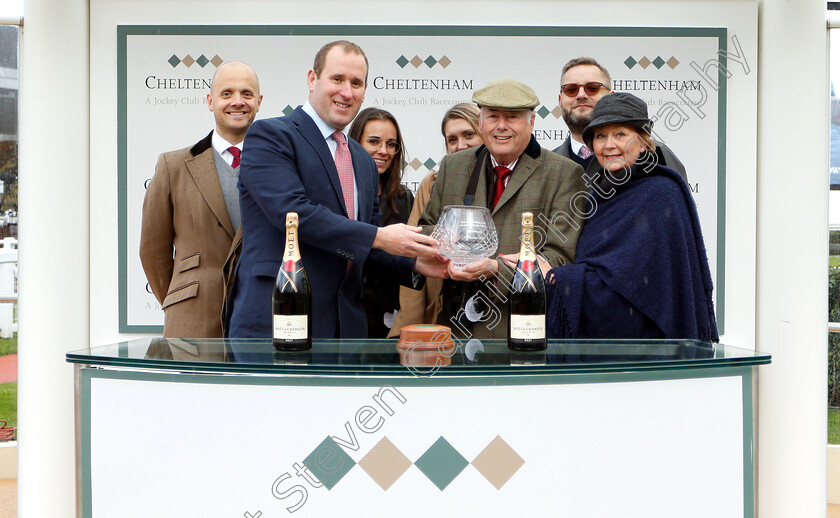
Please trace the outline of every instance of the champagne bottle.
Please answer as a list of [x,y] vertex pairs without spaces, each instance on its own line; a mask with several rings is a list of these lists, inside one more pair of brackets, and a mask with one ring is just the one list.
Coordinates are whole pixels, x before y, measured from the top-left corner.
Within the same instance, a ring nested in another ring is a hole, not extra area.
[[309,281],[302,263],[298,242],[298,214],[290,211],[286,216],[286,242],[283,260],[277,276],[272,298],[273,320],[273,342],[275,349],[283,351],[298,351],[311,349],[312,343],[312,296]]
[[546,349],[545,315],[546,311],[546,294],[544,280],[537,261],[537,257],[533,242],[533,214],[525,211],[522,215],[521,245],[519,258],[513,277],[508,304],[508,348],[517,351],[533,351]]

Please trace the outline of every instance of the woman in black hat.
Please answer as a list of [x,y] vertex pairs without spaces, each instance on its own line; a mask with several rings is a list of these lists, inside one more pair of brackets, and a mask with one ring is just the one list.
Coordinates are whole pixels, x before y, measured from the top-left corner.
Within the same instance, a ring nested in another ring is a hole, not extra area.
[[593,188],[572,198],[572,210],[585,218],[585,225],[578,241],[575,263],[548,270],[546,278],[549,336],[559,338],[679,338],[718,341],[718,335],[712,300],[713,287],[704,244],[693,198],[686,184],[676,171],[658,164],[654,146],[649,136],[651,126],[645,102],[631,94],[617,93],[603,97],[595,106],[590,124],[583,132],[584,141],[594,152],[597,162],[587,171]]

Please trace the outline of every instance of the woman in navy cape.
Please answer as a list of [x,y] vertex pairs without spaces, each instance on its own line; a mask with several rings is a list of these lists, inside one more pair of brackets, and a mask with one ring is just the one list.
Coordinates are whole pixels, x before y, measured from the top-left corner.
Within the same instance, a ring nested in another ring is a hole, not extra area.
[[596,158],[588,172],[592,188],[589,194],[577,198],[577,209],[588,216],[579,240],[574,263],[552,269],[546,274],[548,332],[553,338],[663,338],[719,341],[712,300],[713,286],[695,204],[687,185],[677,172],[656,163],[655,149],[649,135],[652,124],[648,117],[646,103],[632,94],[616,93],[602,97],[593,110],[592,121],[583,133],[584,141],[594,152]]

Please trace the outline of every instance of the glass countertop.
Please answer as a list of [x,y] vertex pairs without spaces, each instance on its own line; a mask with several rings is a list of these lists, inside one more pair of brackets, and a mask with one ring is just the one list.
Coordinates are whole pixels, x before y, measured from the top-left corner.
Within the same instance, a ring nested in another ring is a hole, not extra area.
[[549,340],[547,350],[536,352],[517,352],[509,350],[505,340],[473,340],[455,343],[455,348],[425,359],[425,365],[406,366],[401,364],[396,340],[338,339],[313,340],[313,349],[303,352],[279,352],[274,350],[270,339],[204,339],[146,338],[69,352],[66,356],[67,362],[87,365],[186,372],[201,372],[235,374],[254,373],[314,376],[472,376],[531,375],[733,367],[770,364],[770,354],[725,345],[693,340]]

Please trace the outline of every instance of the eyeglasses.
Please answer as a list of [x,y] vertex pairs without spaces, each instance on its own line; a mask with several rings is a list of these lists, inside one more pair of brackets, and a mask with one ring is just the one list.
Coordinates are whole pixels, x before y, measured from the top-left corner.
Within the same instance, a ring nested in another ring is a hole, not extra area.
[[[400,146],[398,142],[394,140],[389,140],[384,142],[385,148],[387,153],[393,155],[397,153],[400,149]],[[375,137],[370,137],[364,141],[372,148],[378,150],[382,146],[383,142],[381,138]]]
[[599,82],[590,82],[585,84],[569,83],[561,85],[561,90],[563,94],[569,97],[573,97],[577,95],[581,87],[582,87],[587,95],[594,95],[598,93],[601,88],[607,88],[607,86]]

